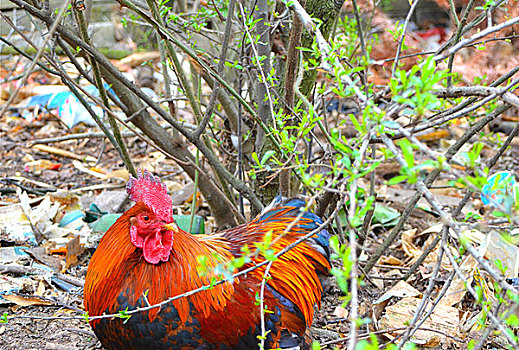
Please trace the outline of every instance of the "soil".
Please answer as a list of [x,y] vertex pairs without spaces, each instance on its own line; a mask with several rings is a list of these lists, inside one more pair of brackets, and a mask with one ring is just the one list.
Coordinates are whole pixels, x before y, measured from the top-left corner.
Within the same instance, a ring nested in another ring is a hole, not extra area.
[[[85,321],[79,320],[56,319],[52,320],[15,319],[10,321],[6,324],[0,325],[0,349],[5,350],[15,350],[22,349],[33,350],[40,349],[59,350],[74,349],[90,349],[101,348],[100,344],[88,325]],[[10,311],[9,315],[20,315],[43,316],[49,317],[67,315],[61,308],[36,306],[21,308],[15,312]],[[4,312],[6,308],[0,308],[0,312]]]

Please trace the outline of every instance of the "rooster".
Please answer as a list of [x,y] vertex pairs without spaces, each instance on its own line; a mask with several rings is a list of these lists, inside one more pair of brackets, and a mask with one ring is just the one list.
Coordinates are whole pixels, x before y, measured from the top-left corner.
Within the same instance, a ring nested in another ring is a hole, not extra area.
[[[222,276],[222,267],[234,265],[234,273],[258,265],[266,259],[319,227],[323,221],[312,212],[304,212],[305,202],[300,199],[283,200],[279,197],[251,222],[211,235],[201,236],[189,234],[178,227],[172,218],[172,202],[159,178],[145,171],[128,182],[127,193],[136,204],[122,215],[103,236],[89,264],[84,291],[85,307],[89,316],[118,313],[157,304],[167,299],[204,286],[212,286],[197,293],[177,299],[159,307],[131,314],[129,319],[113,317],[90,320],[91,326],[104,347],[111,349],[255,349],[263,338],[265,348],[306,349],[310,347],[309,327],[312,323],[315,305],[319,305],[323,288],[319,276],[329,272],[329,233],[323,229],[276,259],[271,265],[266,264],[234,278]],[[259,307],[262,290],[264,313]],[[226,281],[215,284],[218,279]]]

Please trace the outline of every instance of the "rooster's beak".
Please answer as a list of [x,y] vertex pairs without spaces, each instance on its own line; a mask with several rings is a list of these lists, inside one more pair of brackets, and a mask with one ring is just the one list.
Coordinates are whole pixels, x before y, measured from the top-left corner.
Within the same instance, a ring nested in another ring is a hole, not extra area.
[[171,224],[167,224],[163,225],[163,228],[171,231],[176,231],[178,230],[178,226],[174,223],[169,223]]

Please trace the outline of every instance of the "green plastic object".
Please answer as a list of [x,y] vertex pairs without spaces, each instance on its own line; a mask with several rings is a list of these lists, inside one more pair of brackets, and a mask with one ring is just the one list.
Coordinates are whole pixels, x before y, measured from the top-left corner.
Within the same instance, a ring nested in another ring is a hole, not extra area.
[[89,223],[90,228],[95,232],[106,232],[115,222],[122,214],[106,214],[102,216],[97,220],[93,222]]
[[[193,223],[191,233],[189,230],[191,215],[173,215],[174,220],[181,229],[192,234],[205,234],[205,221],[202,216],[196,215],[193,218]],[[95,232],[106,232],[115,222],[122,214],[105,214],[96,221],[89,224],[91,229]]]
[[189,231],[190,222],[191,218],[191,215],[173,215],[173,217],[179,227],[183,230],[192,234],[205,234],[205,222],[203,217],[198,215],[194,215],[192,227],[191,231]]

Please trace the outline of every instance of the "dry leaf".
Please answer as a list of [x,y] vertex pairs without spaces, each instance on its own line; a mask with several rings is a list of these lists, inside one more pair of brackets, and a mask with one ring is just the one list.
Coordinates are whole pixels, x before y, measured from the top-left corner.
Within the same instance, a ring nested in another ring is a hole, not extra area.
[[[412,320],[413,316],[422,300],[414,297],[406,297],[395,304],[387,307],[384,314],[379,322],[379,327],[388,329],[406,327],[408,323]],[[422,325],[423,328],[430,328],[452,335],[456,335],[458,330],[459,320],[459,311],[455,308],[439,304],[435,308],[433,312],[430,316]],[[415,333],[411,341],[416,344],[426,347],[434,347],[445,341],[445,336],[437,332],[418,329]],[[405,331],[397,331],[385,334],[391,339]]]
[[407,256],[411,257],[413,262],[420,257],[423,253],[424,252],[414,245],[413,240],[416,235],[417,230],[415,229],[409,229],[411,230],[407,230],[402,233],[402,247]]
[[49,301],[40,299],[40,298],[33,296],[23,296],[15,294],[6,294],[1,296],[3,297],[3,298],[15,304],[20,306],[41,305],[52,305],[53,303]]
[[403,264],[403,262],[399,259],[393,256],[382,256],[379,261],[379,263],[387,265],[400,266],[404,265]]
[[95,177],[102,179],[106,178],[106,175],[90,169],[89,167],[78,160],[75,160],[71,163],[73,163],[74,167],[80,171],[81,171]]
[[31,147],[41,152],[49,153],[52,154],[60,156],[77,160],[83,160],[91,162],[95,162],[97,160],[91,156],[86,156],[86,157],[69,151],[54,147],[41,144],[36,144]]
[[80,243],[80,239],[79,235],[77,235],[67,243],[67,249],[65,269],[64,270],[68,269],[70,267],[77,265],[78,261],[78,256],[79,256],[83,253],[84,249],[84,248]]
[[119,178],[124,180],[127,181],[129,180],[129,175],[128,171],[124,169],[119,169],[121,170],[116,170],[109,173],[105,175],[104,179],[115,178]]
[[25,249],[26,253],[30,255],[34,259],[38,262],[50,267],[57,272],[61,270],[61,266],[60,259],[49,255],[45,247],[33,247],[35,248]]
[[383,302],[393,297],[414,297],[419,296],[423,294],[406,282],[401,280],[393,287],[374,302],[375,304]]
[[[371,280],[375,286],[376,285],[380,290],[383,290],[384,286],[384,282],[382,279],[376,278],[371,278]],[[371,275],[374,277],[380,277],[381,275],[379,270],[375,267],[371,270]]]
[[39,281],[38,287],[36,293],[36,295],[41,296],[45,293],[46,288],[45,287],[45,283],[43,281]]
[[336,307],[333,313],[333,315],[338,317],[341,318],[347,318],[349,314],[348,310],[342,306],[340,306],[340,305]]
[[413,297],[422,295],[423,294],[406,282],[401,280],[393,287],[388,291],[383,294],[383,295],[373,302],[373,311],[377,319],[379,318],[389,301],[394,297]]
[[[465,282],[456,275],[450,285],[446,293],[442,299],[441,299],[440,303],[447,306],[452,306],[456,304],[462,300],[466,293],[466,286]],[[472,255],[466,256],[460,266],[461,271],[466,278],[468,284],[472,284],[474,269],[477,264],[477,262]]]
[[446,138],[450,136],[450,132],[448,130],[442,129],[438,129],[440,130],[437,130],[421,134],[422,135],[417,135],[417,139],[423,141],[435,141],[439,140],[443,138]]
[[128,65],[133,67],[138,66],[146,62],[160,59],[160,53],[156,51],[151,51],[149,52],[139,52],[131,54],[120,60],[119,63],[121,65]]

